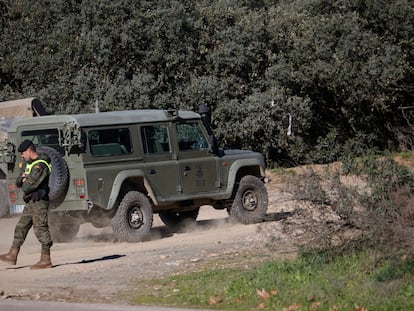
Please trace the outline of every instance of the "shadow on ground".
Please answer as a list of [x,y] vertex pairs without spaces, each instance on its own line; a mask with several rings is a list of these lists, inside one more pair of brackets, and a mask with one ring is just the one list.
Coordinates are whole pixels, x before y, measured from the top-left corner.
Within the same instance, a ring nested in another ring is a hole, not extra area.
[[[52,268],[57,268],[55,267],[70,265],[87,264],[101,261],[105,261],[118,259],[126,256],[127,255],[122,255],[114,254],[116,255],[112,255],[104,256],[100,258],[89,259],[85,259],[80,261],[74,262],[65,263],[63,264],[53,265]],[[30,265],[23,265],[25,266],[10,267],[5,268],[8,270],[17,270],[30,267]]]

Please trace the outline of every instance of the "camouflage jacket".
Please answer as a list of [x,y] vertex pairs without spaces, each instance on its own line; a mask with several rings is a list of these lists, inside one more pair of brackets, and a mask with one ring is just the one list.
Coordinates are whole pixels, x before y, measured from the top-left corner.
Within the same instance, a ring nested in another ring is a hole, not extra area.
[[[33,160],[28,162],[28,165],[34,164],[31,168],[29,172],[26,172],[26,177],[21,176],[17,178],[16,183],[17,186],[22,188],[25,195],[25,201],[30,199],[32,193],[37,192],[40,199],[48,199],[49,187],[48,187],[50,171],[51,171],[50,163],[50,159],[47,155],[41,154],[37,158]],[[49,163],[49,167],[45,162]]]

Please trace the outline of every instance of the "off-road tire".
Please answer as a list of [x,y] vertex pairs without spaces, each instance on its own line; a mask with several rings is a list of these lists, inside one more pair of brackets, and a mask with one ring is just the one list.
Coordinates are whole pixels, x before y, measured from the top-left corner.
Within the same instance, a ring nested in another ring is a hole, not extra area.
[[241,179],[232,205],[230,209],[229,214],[231,219],[243,224],[251,224],[259,222],[263,220],[267,212],[268,198],[266,187],[260,179],[251,175],[247,175]]
[[176,229],[189,224],[193,224],[195,223],[199,213],[199,208],[189,211],[174,212],[170,211],[161,211],[159,212],[159,216],[163,223],[169,227],[173,229]]
[[45,154],[49,156],[51,160],[51,164],[52,168],[51,173],[49,177],[49,186],[50,190],[49,194],[50,208],[55,208],[59,206],[63,201],[66,195],[68,189],[69,183],[69,172],[67,164],[58,151],[50,147],[42,146],[37,148],[37,152],[40,154]]
[[129,191],[123,198],[112,221],[111,221],[114,234],[120,241],[131,242],[141,242],[149,232],[152,226],[153,218],[153,212],[150,201],[148,199],[143,193],[136,191]]

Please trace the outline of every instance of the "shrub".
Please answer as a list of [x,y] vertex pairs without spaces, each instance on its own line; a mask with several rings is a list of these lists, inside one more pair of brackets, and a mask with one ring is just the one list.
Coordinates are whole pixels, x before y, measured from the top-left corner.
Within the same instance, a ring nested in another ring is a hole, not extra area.
[[308,168],[290,177],[285,189],[292,197],[295,202],[296,216],[283,220],[284,232],[296,232],[293,236],[297,245],[307,251],[314,250],[329,250],[333,253],[340,253],[357,248],[371,248],[387,256],[391,254],[414,255],[414,243],[412,238],[414,231],[414,213],[412,209],[413,203],[414,176],[406,167],[396,162],[390,155],[379,156],[371,156],[376,152],[370,151],[368,156],[360,158],[355,158],[352,165],[346,164],[346,174],[344,174],[343,165],[332,165],[322,170],[319,165],[312,169]]

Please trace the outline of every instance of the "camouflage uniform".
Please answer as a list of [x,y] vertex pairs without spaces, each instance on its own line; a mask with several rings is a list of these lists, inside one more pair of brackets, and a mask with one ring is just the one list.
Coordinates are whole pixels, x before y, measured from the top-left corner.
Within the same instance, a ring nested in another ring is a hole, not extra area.
[[29,230],[33,226],[34,232],[42,247],[42,251],[49,251],[53,243],[50,235],[48,223],[48,212],[49,200],[48,196],[49,190],[48,184],[50,171],[50,167],[45,162],[50,163],[50,158],[46,155],[41,154],[38,158],[28,162],[28,166],[32,166],[30,172],[26,171],[27,175],[26,178],[20,177],[16,180],[16,185],[22,188],[24,195],[24,199],[26,203],[22,216],[16,226],[14,234],[13,246],[20,248],[20,247],[24,242]]

